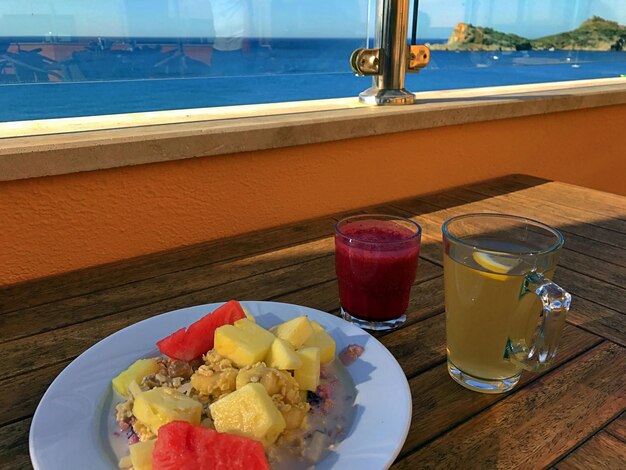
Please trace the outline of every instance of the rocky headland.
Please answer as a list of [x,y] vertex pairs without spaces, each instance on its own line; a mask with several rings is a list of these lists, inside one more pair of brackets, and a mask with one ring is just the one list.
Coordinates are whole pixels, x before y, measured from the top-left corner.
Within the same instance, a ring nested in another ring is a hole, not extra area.
[[465,23],[458,23],[447,42],[443,44],[429,44],[430,50],[475,51],[504,50],[579,50],[602,51],[626,51],[626,27],[615,22],[595,16],[583,22],[577,29],[566,32],[534,39],[529,39],[513,34],[497,31],[492,28],[476,26]]

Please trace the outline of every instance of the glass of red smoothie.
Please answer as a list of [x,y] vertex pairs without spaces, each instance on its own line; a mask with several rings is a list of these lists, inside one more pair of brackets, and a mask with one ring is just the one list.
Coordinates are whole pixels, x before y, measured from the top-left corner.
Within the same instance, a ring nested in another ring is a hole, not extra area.
[[335,246],[336,266],[342,317],[347,320],[363,328],[378,330],[395,328],[405,321],[411,288],[416,276],[421,237],[421,227],[412,220],[396,216],[371,214],[353,216],[340,220],[335,227]]

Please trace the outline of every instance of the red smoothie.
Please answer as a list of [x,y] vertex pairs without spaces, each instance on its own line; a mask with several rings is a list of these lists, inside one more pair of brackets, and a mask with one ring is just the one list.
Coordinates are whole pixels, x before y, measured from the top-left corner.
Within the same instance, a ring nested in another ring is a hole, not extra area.
[[338,279],[340,300],[343,309],[351,315],[360,319],[371,321],[386,321],[396,319],[404,314],[408,306],[411,287],[415,279],[420,245],[419,232],[389,221],[373,220],[361,220],[356,222],[349,222],[338,228],[335,236],[336,272]]

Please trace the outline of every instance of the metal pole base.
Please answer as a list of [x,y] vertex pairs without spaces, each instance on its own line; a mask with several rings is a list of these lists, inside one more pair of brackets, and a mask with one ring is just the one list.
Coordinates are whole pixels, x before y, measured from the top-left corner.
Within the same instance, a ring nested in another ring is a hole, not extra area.
[[400,105],[413,104],[415,101],[415,95],[404,88],[400,89],[380,89],[376,87],[371,87],[359,94],[359,100],[360,102],[372,105]]

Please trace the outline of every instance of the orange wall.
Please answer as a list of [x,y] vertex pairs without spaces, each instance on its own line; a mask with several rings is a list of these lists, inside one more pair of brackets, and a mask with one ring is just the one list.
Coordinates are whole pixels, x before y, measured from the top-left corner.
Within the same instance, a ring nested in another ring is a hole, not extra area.
[[11,283],[181,246],[348,209],[429,192],[511,173],[526,173],[618,193],[626,194],[624,179],[626,168],[623,140],[626,105],[431,129],[312,145],[81,173],[0,183],[0,285]]

